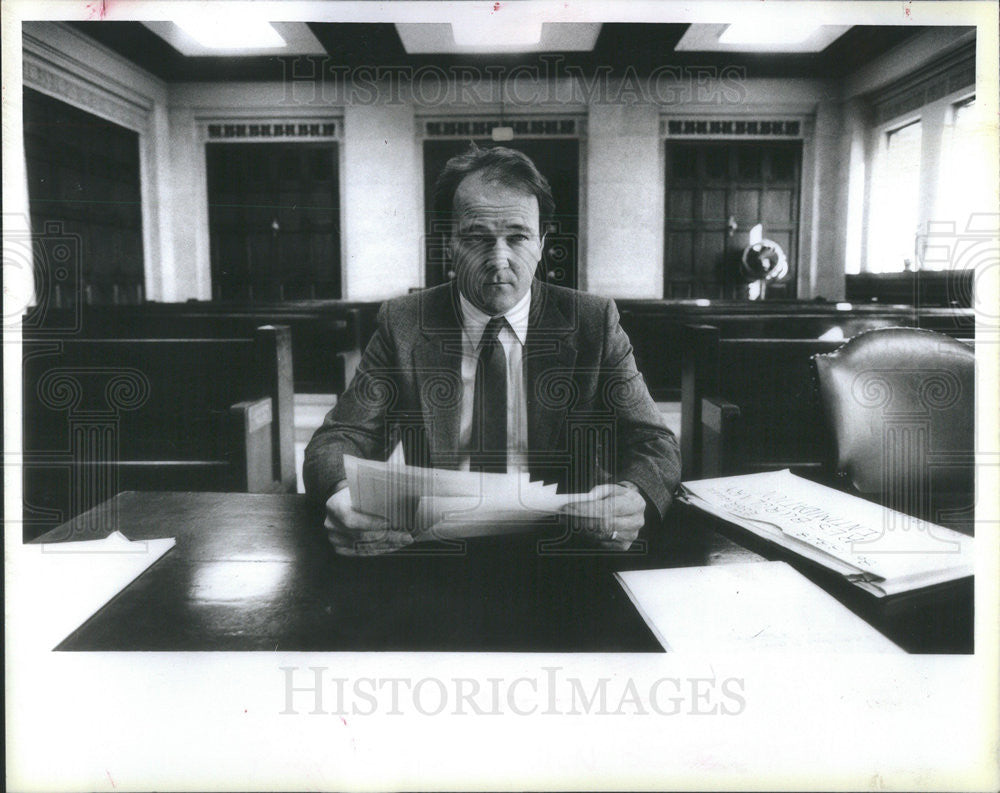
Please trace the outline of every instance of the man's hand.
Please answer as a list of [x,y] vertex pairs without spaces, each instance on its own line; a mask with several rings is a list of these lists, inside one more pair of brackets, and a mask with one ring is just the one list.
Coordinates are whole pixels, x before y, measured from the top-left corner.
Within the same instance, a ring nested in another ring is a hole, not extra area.
[[635,540],[644,523],[645,499],[635,487],[620,484],[599,485],[590,491],[583,500],[569,504],[563,509],[563,513],[571,516],[575,528],[601,547],[614,550],[627,550]]
[[411,544],[414,540],[408,532],[392,530],[385,519],[355,511],[352,506],[349,490],[344,482],[341,486],[326,502],[326,518],[324,524],[328,534],[328,539],[338,554],[348,556],[366,556],[387,553]]

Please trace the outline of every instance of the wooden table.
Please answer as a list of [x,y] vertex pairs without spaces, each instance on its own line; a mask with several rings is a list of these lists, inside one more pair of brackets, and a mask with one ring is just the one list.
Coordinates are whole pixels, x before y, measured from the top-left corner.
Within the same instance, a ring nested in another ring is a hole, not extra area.
[[[320,513],[300,495],[217,493],[126,492],[40,537],[37,542],[99,539],[117,527],[129,540],[176,537],[176,546],[58,646],[60,650],[524,651],[591,651],[658,652],[662,649],[613,576],[614,570],[759,561],[763,558],[699,523],[685,507],[672,508],[660,540],[647,542],[645,549],[616,554],[568,548],[564,543],[540,551],[538,534],[472,540],[459,550],[429,543],[377,558],[342,558],[328,545]],[[558,529],[544,533],[558,538]]]
[[661,652],[661,647],[612,574],[617,570],[693,566],[783,559],[910,652],[972,652],[972,582],[880,601],[833,574],[770,545],[731,524],[724,524],[680,503],[673,505],[661,530],[627,553],[600,552],[558,542],[560,529],[470,541],[457,548],[424,542],[380,558],[343,558],[334,553],[322,528],[322,513],[299,494],[125,492],[38,538],[37,543],[101,538],[117,528],[131,540],[176,537],[176,546],[59,645],[60,650],[168,650]]

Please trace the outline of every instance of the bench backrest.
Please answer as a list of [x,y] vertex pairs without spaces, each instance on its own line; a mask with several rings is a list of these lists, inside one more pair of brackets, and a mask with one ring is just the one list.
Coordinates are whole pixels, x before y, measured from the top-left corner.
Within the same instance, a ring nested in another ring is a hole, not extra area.
[[917,309],[901,306],[872,308],[862,306],[843,312],[832,306],[816,306],[812,304],[766,306],[747,304],[703,307],[656,301],[619,301],[622,325],[633,345],[637,363],[655,399],[670,400],[679,398],[684,327],[690,325],[710,325],[718,328],[722,338],[760,338],[817,339],[824,336],[846,339],[865,331],[883,327],[923,327],[961,338],[974,334],[974,317],[969,309]]
[[[125,489],[269,489],[295,491],[294,424],[290,339],[288,328],[260,327],[252,338],[216,339],[94,339],[75,338],[25,341],[23,351],[23,418],[26,497],[46,499],[42,482],[61,490],[69,477],[86,488],[87,471],[92,472],[94,499],[111,496],[114,483]],[[47,500],[65,511],[65,504],[56,498]]]
[[[682,461],[686,478],[806,465],[820,465],[826,461],[828,450],[811,365],[811,355],[835,350],[843,341],[812,339],[730,339],[721,337],[718,329],[710,326],[693,326],[686,329],[682,375]],[[706,421],[704,399],[727,404],[728,415],[733,421],[728,428],[717,426],[718,421]],[[705,456],[705,447],[718,448],[720,444],[724,447],[709,460]],[[721,433],[718,437],[705,437],[712,432]]]
[[[58,329],[70,323],[74,336],[86,338],[252,338],[257,327],[264,325],[282,325],[290,328],[294,371],[295,390],[304,393],[342,393],[353,374],[363,346],[360,311],[353,308],[304,309],[295,306],[249,307],[197,302],[193,303],[148,303],[136,306],[85,307],[77,313],[66,310],[49,312],[45,325]],[[25,331],[30,337],[44,338],[49,335],[46,327]]]

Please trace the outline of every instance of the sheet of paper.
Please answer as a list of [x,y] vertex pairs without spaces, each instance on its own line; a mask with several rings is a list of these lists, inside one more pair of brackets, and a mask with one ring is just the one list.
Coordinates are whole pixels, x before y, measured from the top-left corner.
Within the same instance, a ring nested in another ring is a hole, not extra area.
[[887,509],[877,504],[810,481],[784,471],[685,482],[684,487],[705,505],[763,536],[781,534],[796,544],[803,543],[840,562],[879,580],[877,585],[886,595],[972,575],[974,539],[952,530]]
[[810,652],[867,653],[902,653],[899,647],[784,562],[758,562],[697,567],[619,572],[615,576],[667,652],[716,653],[801,650]]
[[428,497],[419,500],[414,523],[418,533],[415,538],[419,541],[442,539],[454,539],[513,533],[537,528],[540,521],[559,512],[562,507],[571,502],[572,496],[557,494],[544,487],[532,488],[512,499],[500,499],[473,497]]
[[558,494],[556,485],[530,481],[527,472],[495,474],[414,467],[403,464],[395,451],[389,461],[381,462],[344,456],[345,470],[354,510],[386,518],[394,526],[414,530],[418,540],[465,538],[522,531],[536,527],[539,519],[556,513],[581,495]]
[[419,467],[402,464],[359,459],[345,454],[344,460],[346,476],[355,510],[391,519],[395,508],[403,501],[426,497],[445,496],[477,497],[501,499],[517,497],[518,493],[533,489],[527,473],[495,474]]
[[26,580],[31,582],[34,637],[48,649],[53,648],[106,604],[175,545],[175,538],[140,541],[130,541],[117,531],[100,540],[45,544],[26,544],[16,550]]

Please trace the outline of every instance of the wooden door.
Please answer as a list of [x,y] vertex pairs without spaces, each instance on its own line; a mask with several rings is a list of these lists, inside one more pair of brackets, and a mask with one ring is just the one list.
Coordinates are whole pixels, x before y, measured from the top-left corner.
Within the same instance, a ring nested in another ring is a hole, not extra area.
[[26,87],[23,93],[24,135],[30,213],[40,293],[38,311],[83,303],[97,305],[139,303],[144,299],[144,278],[139,139],[138,133]]
[[213,300],[264,301],[341,298],[338,160],[336,142],[308,143],[212,143],[206,144]]
[[767,298],[795,298],[796,282],[801,156],[801,141],[711,141],[666,141],[665,267],[664,298],[732,299],[746,296],[746,285],[739,273],[740,256],[748,243],[749,228],[762,222],[765,237],[778,243],[788,256],[789,272],[785,278],[768,284]]
[[[548,225],[543,257],[535,276],[554,284],[575,288],[577,284],[579,244],[579,140],[561,138],[557,139],[519,139],[499,145],[488,139],[476,139],[476,144],[483,148],[502,145],[521,151],[533,160],[541,173],[549,180],[555,204],[555,213]],[[434,183],[448,159],[469,149],[469,139],[425,140],[424,147],[425,222],[425,238],[426,286],[441,284],[452,276],[444,256],[445,236],[442,224],[432,217],[432,196]]]

